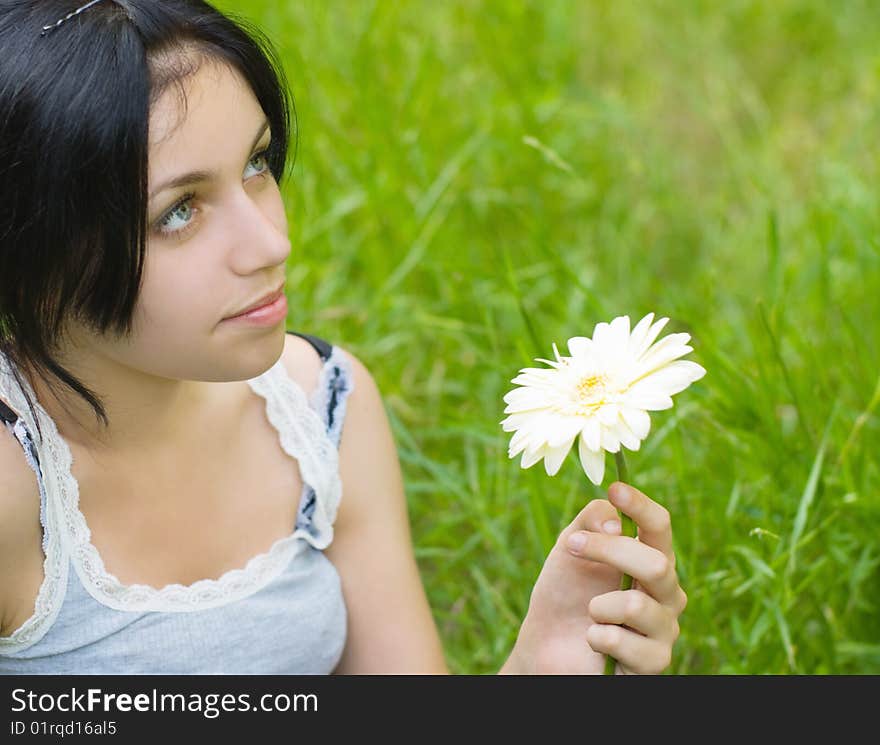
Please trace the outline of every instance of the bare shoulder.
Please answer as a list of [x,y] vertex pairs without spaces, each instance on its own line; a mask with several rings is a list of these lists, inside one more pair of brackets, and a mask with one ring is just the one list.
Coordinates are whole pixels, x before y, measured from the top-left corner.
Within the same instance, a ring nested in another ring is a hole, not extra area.
[[[362,467],[364,458],[370,459],[374,464],[384,456],[385,465],[391,469],[383,475],[393,479],[399,475],[396,450],[382,394],[370,370],[359,357],[343,345],[335,344],[336,349],[343,353],[349,364],[351,389],[346,399],[346,406],[339,446],[340,469],[344,480],[346,472],[353,474]],[[344,511],[340,506],[340,519]]]
[[[352,352],[344,346],[336,344],[335,346],[348,360],[351,373],[351,390],[346,400],[346,409],[339,446],[340,471],[344,482],[347,474],[355,474],[362,465],[362,459],[369,458],[374,465],[378,454],[385,455],[385,465],[391,470],[382,475],[392,478],[396,478],[396,454],[388,420],[379,388],[367,366]],[[324,362],[307,340],[287,333],[281,361],[292,378],[309,394],[315,390]],[[355,511],[353,506],[348,506],[356,496],[353,490],[347,490],[351,498],[342,500],[337,519],[337,527],[346,521],[346,515]]]
[[295,380],[306,393],[311,394],[317,385],[320,372],[323,366],[323,361],[314,348],[307,340],[293,334],[285,333],[285,341],[281,359],[283,364],[291,378]]
[[[307,340],[292,334],[286,334],[284,349],[282,353],[282,363],[292,378],[309,394],[315,390],[324,362],[313,347]],[[352,391],[347,400],[351,405],[359,406],[364,398],[369,399],[374,414],[378,413],[382,405],[380,393],[370,372],[362,361],[357,356],[342,345],[333,345],[344,354],[350,363],[352,378]],[[366,389],[361,394],[356,396],[357,389]],[[350,418],[346,413],[346,422]]]
[[380,523],[379,531],[393,531],[400,550],[406,549],[406,560],[411,558],[411,539],[403,477],[396,444],[381,390],[366,364],[343,346],[337,345],[350,362],[351,389],[346,401],[346,409],[339,442],[339,469],[344,487],[336,519],[334,541],[324,552],[333,559],[347,557],[356,562],[361,560],[357,553],[364,547],[355,547],[368,532],[364,529],[368,523]]
[[18,568],[22,567],[22,556],[29,556],[34,549],[40,545],[40,494],[36,475],[26,460],[21,444],[4,424],[0,423],[0,633],[7,635],[6,621],[11,611],[12,596],[19,590],[15,577]]

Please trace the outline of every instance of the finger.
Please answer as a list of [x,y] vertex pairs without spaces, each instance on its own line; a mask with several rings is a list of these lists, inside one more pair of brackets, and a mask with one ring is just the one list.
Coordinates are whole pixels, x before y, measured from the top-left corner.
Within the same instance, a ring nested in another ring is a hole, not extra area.
[[662,605],[656,600],[640,590],[611,591],[594,597],[589,604],[589,612],[592,619],[599,624],[618,624],[628,626],[633,630],[656,640],[673,643],[678,637],[680,629],[671,609]]
[[640,541],[659,550],[666,555],[671,558],[673,554],[671,522],[670,514],[666,508],[652,500],[639,490],[623,482],[615,481],[609,488],[609,496],[611,503],[633,519],[638,526],[638,536]]
[[593,624],[587,630],[587,639],[590,646],[594,651],[610,655],[622,666],[633,672],[640,674],[661,674],[671,663],[672,644],[646,637],[617,625]]
[[608,500],[600,499],[594,499],[588,503],[565,529],[560,536],[560,540],[565,544],[571,535],[580,531],[604,532],[618,535],[622,532],[617,509]]
[[658,601],[673,607],[679,600],[679,586],[673,560],[657,549],[631,537],[580,531],[572,537],[582,538],[582,545],[573,549],[570,543],[567,547],[570,553],[584,559],[606,563],[638,580],[644,590]]

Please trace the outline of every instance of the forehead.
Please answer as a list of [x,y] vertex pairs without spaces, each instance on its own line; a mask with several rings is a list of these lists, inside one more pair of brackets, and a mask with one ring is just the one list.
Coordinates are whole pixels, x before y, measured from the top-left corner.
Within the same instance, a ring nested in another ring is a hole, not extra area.
[[238,148],[237,141],[250,141],[256,123],[262,120],[263,112],[249,85],[239,72],[217,61],[207,60],[202,62],[196,71],[176,84],[169,85],[151,108],[149,122],[150,176],[159,178],[173,167],[179,169],[182,164],[196,165],[194,153],[218,153],[233,146]]

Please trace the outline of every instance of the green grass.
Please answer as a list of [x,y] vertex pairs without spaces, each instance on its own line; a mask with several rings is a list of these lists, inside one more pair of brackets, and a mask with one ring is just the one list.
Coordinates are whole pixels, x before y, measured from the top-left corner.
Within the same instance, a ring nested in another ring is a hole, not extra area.
[[603,490],[588,483],[572,451],[556,478],[508,459],[502,399],[518,370],[620,313],[636,320],[649,311],[672,318],[664,332],[687,331],[707,376],[652,418],[652,433],[638,453],[627,453],[633,483],[672,511],[680,579],[689,597],[671,673],[880,673],[880,199],[877,135],[880,130],[880,55],[873,2],[709,2],[381,2],[229,0],[216,5],[255,20],[281,51],[297,108],[301,147],[285,191],[291,232],[289,328],[318,334],[350,349],[368,365],[383,393],[402,461],[419,565],[453,673],[495,673],[510,650],[536,577],[554,538],[589,499],[605,496],[614,472],[611,457]]

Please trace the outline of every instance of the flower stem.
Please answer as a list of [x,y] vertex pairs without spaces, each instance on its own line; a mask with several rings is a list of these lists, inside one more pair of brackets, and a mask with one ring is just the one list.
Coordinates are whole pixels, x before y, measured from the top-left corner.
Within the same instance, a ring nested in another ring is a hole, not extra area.
[[[617,470],[617,480],[629,484],[629,478],[628,471],[622,447],[615,454],[615,462]],[[630,537],[636,537],[636,527],[634,521],[626,514],[618,511],[621,523],[621,534]],[[604,675],[613,675],[615,671],[615,659],[610,655],[607,654]],[[624,591],[632,588],[633,578],[629,575],[624,573],[621,580],[620,590]]]

